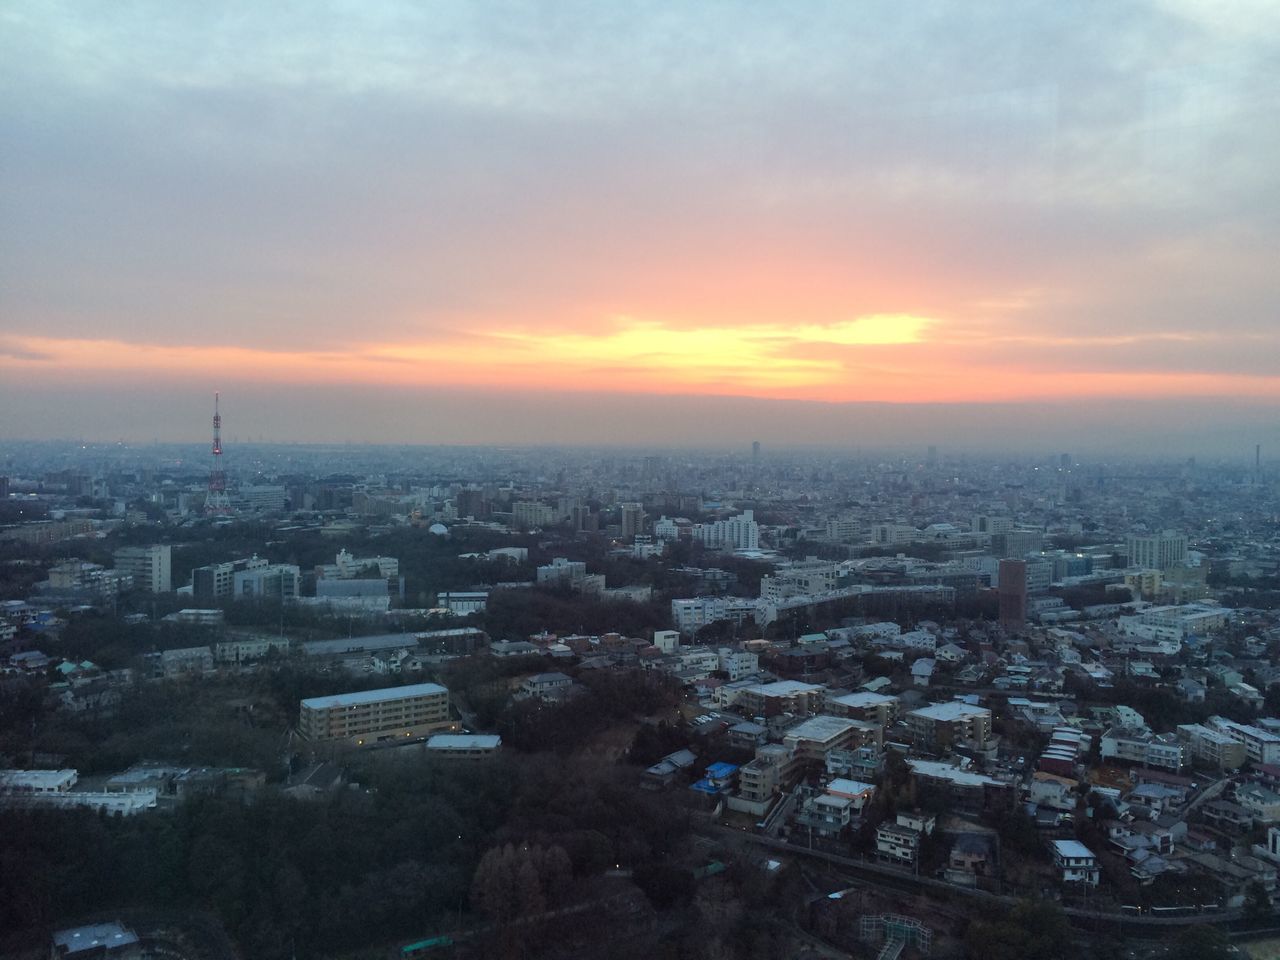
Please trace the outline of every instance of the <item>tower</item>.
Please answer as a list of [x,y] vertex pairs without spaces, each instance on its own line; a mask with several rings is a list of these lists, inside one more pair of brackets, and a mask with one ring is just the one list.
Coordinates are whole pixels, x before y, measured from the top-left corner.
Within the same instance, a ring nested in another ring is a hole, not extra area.
[[213,427],[212,460],[205,506],[206,515],[225,515],[230,513],[230,502],[226,489],[226,476],[222,466],[222,449],[220,436],[221,420],[219,409],[219,394],[215,391],[215,410],[212,423]]

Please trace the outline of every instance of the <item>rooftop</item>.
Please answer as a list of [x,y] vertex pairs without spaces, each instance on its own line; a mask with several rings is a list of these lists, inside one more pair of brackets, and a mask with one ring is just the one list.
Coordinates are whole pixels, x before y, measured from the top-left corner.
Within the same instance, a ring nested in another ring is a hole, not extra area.
[[1076,859],[1089,859],[1094,858],[1093,852],[1078,840],[1055,840],[1053,843],[1055,854],[1063,858]]
[[990,715],[990,711],[984,708],[957,701],[935,704],[912,711],[909,716],[922,717],[936,721],[947,722]]
[[301,701],[301,705],[309,709],[318,710],[408,699],[412,697],[447,694],[447,688],[431,682],[406,686],[380,689],[305,699]]

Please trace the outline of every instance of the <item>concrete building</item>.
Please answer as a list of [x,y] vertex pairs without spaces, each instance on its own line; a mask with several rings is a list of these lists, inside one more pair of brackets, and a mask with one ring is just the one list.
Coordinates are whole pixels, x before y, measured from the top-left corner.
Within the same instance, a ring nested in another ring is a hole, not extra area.
[[1001,559],[999,566],[998,579],[999,617],[1001,626],[1006,630],[1017,631],[1025,628],[1027,607],[1027,565],[1025,560]]
[[853,750],[863,746],[873,744],[879,747],[883,741],[883,730],[876,724],[825,715],[812,716],[784,733],[783,742],[798,760],[824,764],[828,753],[839,750]]
[[301,571],[297,565],[285,564],[267,564],[235,572],[232,577],[233,584],[232,595],[234,599],[256,599],[275,600],[285,602],[296,599],[300,595]]
[[1193,763],[1222,771],[1229,771],[1237,769],[1248,759],[1247,750],[1243,740],[1238,740],[1221,731],[1199,724],[1188,724],[1177,727],[1178,736],[1185,742],[1188,759]]
[[1136,534],[1128,536],[1126,542],[1129,568],[1165,570],[1185,563],[1187,558],[1187,539],[1185,535],[1171,530],[1166,530],[1159,534]]
[[1149,730],[1115,726],[1104,733],[1100,742],[1100,755],[1103,760],[1117,760],[1169,770],[1175,773],[1181,769],[1183,762],[1183,744],[1172,734],[1154,735]]
[[442,607],[455,616],[464,616],[485,611],[489,595],[488,591],[442,591],[437,596],[437,606]]
[[897,719],[899,704],[897,697],[871,692],[857,692],[827,698],[825,711],[833,715],[842,716],[878,724],[884,728]]
[[693,539],[712,549],[737,550],[754,550],[759,548],[759,526],[755,520],[753,511],[747,510],[738,516],[703,524],[696,524],[693,528]]
[[501,737],[497,735],[471,734],[435,734],[427,739],[425,747],[429,754],[451,759],[460,759],[477,760],[493,755],[501,746]]
[[937,754],[948,754],[956,745],[970,745],[979,750],[986,749],[991,736],[992,716],[990,710],[958,701],[952,701],[921,708],[907,713],[905,718],[911,735],[913,745],[922,750]]
[[172,591],[171,574],[171,546],[167,544],[138,547],[125,547],[117,549],[113,555],[115,569],[131,575],[135,589],[153,593],[166,593]]
[[681,635],[690,636],[706,625],[727,620],[740,623],[748,619],[756,618],[760,603],[754,599],[719,596],[707,596],[687,599],[672,599],[671,604],[673,622]]
[[788,680],[770,683],[750,685],[738,693],[737,704],[747,713],[754,716],[769,717],[787,713],[803,716],[815,713],[820,709],[825,691],[824,686]]
[[1207,725],[1212,729],[1220,732],[1243,745],[1249,760],[1257,764],[1280,764],[1280,736],[1260,727],[1235,722],[1221,716],[1212,716]]
[[433,682],[413,685],[307,699],[300,702],[299,734],[314,743],[329,743],[360,747],[421,738],[433,733],[455,729],[456,724],[450,720],[448,689]]

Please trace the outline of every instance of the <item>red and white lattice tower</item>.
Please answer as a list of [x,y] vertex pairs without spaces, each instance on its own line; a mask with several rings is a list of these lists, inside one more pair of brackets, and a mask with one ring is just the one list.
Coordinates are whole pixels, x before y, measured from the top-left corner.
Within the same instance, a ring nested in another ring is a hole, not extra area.
[[222,448],[220,435],[221,427],[221,417],[219,411],[219,394],[215,392],[215,409],[213,420],[212,460],[205,506],[206,514],[225,515],[230,513],[230,501],[226,487],[226,477],[222,464]]

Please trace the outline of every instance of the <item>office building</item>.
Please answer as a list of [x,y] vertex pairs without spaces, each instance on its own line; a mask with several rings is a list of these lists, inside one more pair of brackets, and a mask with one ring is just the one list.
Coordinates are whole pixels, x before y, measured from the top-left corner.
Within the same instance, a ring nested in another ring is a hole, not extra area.
[[126,547],[117,549],[113,555],[115,568],[132,576],[134,588],[151,593],[166,593],[172,591],[171,576],[171,545],[164,544],[139,547]]
[[645,516],[643,505],[637,502],[620,503],[621,531],[622,539],[631,539],[643,532]]

